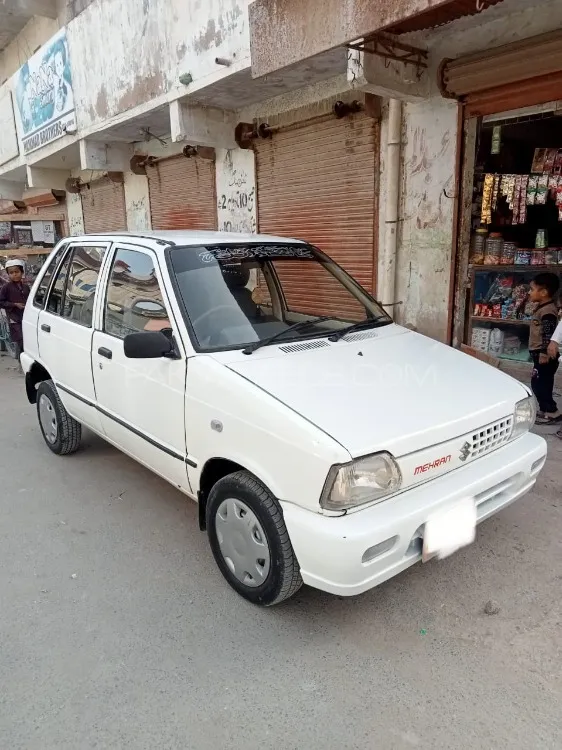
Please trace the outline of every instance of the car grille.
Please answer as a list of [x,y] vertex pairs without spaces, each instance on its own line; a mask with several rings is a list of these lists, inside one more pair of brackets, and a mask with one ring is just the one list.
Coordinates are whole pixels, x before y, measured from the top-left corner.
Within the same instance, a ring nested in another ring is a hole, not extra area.
[[510,416],[480,429],[472,434],[467,441],[467,459],[472,460],[480,457],[496,449],[509,441],[512,432],[513,424],[513,417]]

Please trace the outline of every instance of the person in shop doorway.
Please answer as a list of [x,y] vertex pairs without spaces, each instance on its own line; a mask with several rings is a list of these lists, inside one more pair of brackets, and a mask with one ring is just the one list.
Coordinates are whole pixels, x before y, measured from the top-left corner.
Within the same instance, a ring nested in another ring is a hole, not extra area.
[[531,283],[529,298],[536,306],[530,325],[529,349],[534,365],[531,384],[539,405],[539,411],[536,422],[540,425],[556,424],[562,421],[562,413],[558,409],[557,404],[553,397],[554,381],[559,365],[559,353],[552,357],[548,350],[558,323],[558,311],[556,300],[560,285],[558,276],[551,273],[540,273]]
[[10,331],[10,336],[13,344],[15,345],[18,359],[23,350],[23,337],[22,324],[25,305],[30,292],[29,286],[24,282],[24,262],[20,260],[9,260],[4,267],[9,277],[9,282],[4,285],[0,290],[0,309],[6,310]]
[[[552,360],[559,360],[560,354],[560,349],[562,345],[562,321],[560,321],[557,326],[549,344],[547,352],[549,356]],[[556,434],[557,437],[562,440],[562,427]]]

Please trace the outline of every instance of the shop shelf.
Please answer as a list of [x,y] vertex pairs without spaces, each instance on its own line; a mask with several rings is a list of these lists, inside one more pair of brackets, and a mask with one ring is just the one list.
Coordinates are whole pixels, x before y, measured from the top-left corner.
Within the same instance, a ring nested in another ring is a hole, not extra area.
[[472,320],[476,322],[488,323],[493,324],[502,324],[520,326],[529,326],[531,321],[529,320],[523,320],[503,318],[497,318],[476,316],[472,316]]

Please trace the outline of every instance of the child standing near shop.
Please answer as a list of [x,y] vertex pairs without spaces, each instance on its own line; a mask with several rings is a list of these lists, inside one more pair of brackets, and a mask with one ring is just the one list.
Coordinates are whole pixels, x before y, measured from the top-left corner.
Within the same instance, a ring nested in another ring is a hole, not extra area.
[[10,329],[10,335],[12,342],[16,347],[18,359],[23,349],[23,340],[22,321],[26,302],[30,292],[29,286],[24,281],[24,262],[20,260],[10,260],[6,263],[5,268],[10,280],[0,290],[0,308],[6,310]]
[[558,311],[556,300],[560,285],[558,276],[551,273],[540,273],[531,283],[529,298],[536,306],[530,325],[529,349],[534,365],[531,384],[539,405],[539,412],[536,423],[542,425],[555,424],[562,421],[562,416],[553,397],[554,379],[559,366],[559,355],[552,357],[549,353],[549,346],[558,323]]

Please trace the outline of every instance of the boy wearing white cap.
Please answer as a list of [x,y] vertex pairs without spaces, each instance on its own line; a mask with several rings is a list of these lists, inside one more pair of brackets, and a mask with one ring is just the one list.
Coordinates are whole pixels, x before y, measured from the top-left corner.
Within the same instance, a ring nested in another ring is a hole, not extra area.
[[5,266],[5,269],[9,277],[10,281],[3,286],[0,290],[0,308],[6,310],[10,328],[10,334],[13,344],[17,347],[18,358],[23,350],[23,340],[22,323],[25,306],[30,291],[29,286],[23,281],[24,269],[24,262],[20,260],[8,260]]

